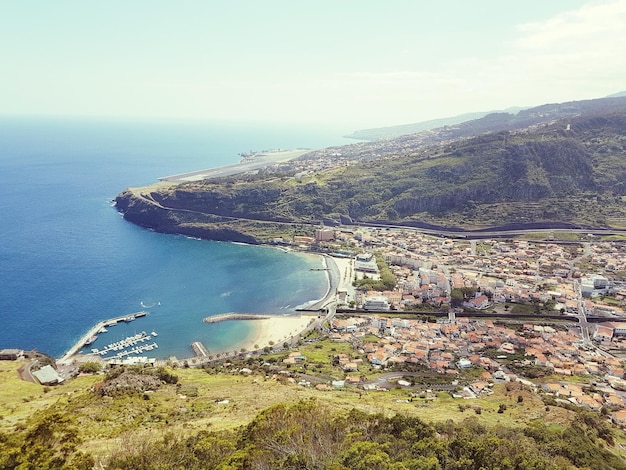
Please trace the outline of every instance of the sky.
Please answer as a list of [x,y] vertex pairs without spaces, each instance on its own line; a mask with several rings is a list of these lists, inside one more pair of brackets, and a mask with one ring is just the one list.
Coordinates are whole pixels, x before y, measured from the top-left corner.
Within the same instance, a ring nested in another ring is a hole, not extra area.
[[292,0],[179,0],[109,0],[102,2],[83,0],[0,0],[0,114],[127,118],[210,120],[341,125],[350,130],[410,123],[471,112],[602,97],[626,90],[626,0],[527,0],[523,2],[496,0],[397,0],[381,1],[331,0],[302,1]]

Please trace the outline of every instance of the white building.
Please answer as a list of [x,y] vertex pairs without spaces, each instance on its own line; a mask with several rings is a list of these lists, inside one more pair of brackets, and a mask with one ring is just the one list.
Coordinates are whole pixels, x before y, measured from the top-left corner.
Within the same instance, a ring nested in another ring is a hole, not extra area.
[[377,274],[379,272],[378,267],[376,261],[371,253],[365,253],[361,254],[358,254],[355,259],[355,263],[354,267],[355,271],[368,272]]
[[363,304],[363,309],[368,310],[381,310],[385,311],[390,310],[390,305],[388,301],[389,300],[382,296],[377,296],[375,297],[370,297],[366,298]]
[[608,279],[605,277],[598,274],[583,278],[581,281],[581,292],[584,297],[595,297],[603,294],[608,292],[610,288],[610,284]]

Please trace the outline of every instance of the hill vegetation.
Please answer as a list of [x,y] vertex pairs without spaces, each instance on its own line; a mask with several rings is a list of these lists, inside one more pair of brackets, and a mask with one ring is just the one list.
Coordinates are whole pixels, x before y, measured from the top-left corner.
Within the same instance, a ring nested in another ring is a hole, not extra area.
[[[118,207],[130,221],[160,231],[180,233],[209,238],[254,242],[282,233],[306,232],[307,224],[370,223],[475,228],[520,224],[533,225],[567,224],[584,227],[623,227],[626,223],[626,98],[599,100],[603,106],[589,102],[539,107],[512,115],[504,113],[494,114],[460,125],[457,130],[443,130],[437,144],[414,144],[409,137],[366,146],[346,148],[344,152],[354,156],[346,163],[336,164],[326,161],[326,168],[297,178],[290,172],[237,176],[222,180],[209,180],[164,187],[142,188],[142,197],[131,191],[124,192],[117,199]],[[316,166],[321,154],[315,152],[302,157],[301,165]]]
[[[618,447],[625,435],[598,414],[571,407],[560,408],[515,384],[497,385],[492,396],[471,403],[453,399],[444,392],[426,400],[407,388],[357,393],[356,389],[317,390],[295,384],[296,371],[286,375],[268,373],[267,358],[235,359],[231,365],[216,364],[205,369],[134,368],[113,369],[105,374],[87,375],[52,388],[21,382],[17,376],[17,364],[5,363],[1,370],[0,469],[34,468],[79,469],[153,469],[176,468],[203,469],[481,469],[517,469],[626,468]],[[15,392],[25,386],[29,389],[15,402]]]

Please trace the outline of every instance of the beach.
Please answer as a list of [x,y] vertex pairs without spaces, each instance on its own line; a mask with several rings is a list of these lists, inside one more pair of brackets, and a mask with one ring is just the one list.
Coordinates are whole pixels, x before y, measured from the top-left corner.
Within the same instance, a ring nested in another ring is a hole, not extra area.
[[[253,320],[241,320],[253,322],[254,331],[250,337],[244,342],[242,347],[249,351],[273,345],[279,345],[302,333],[318,317],[317,313],[312,312],[295,315],[272,315]],[[324,256],[324,263],[327,269],[329,286],[325,296],[311,306],[311,310],[321,308],[331,302],[336,300],[336,294],[343,291],[347,293],[346,302],[354,298],[354,288],[352,284],[354,273],[353,259],[328,256]]]
[[[269,346],[281,346],[287,341],[291,346],[304,333],[309,329],[318,326],[319,315],[338,302],[347,303],[354,298],[354,289],[352,285],[353,273],[353,264],[352,259],[322,255],[321,260],[327,277],[328,285],[321,298],[304,305],[294,313],[288,314],[272,314],[242,313],[232,312],[207,316],[202,320],[206,323],[217,323],[227,321],[247,322],[249,334],[244,338],[234,342],[227,346],[223,345],[213,351],[250,351],[263,349]],[[105,326],[124,324],[129,316],[136,317],[146,317],[147,311],[133,314],[102,321],[93,326],[86,334],[82,335],[74,345],[59,361],[64,362],[70,362],[79,357],[77,353],[103,330],[106,331]]]
[[263,318],[256,320],[242,320],[252,322],[255,331],[239,346],[247,351],[258,349],[274,345],[281,346],[285,341],[291,343],[291,339],[300,334],[308,327],[310,323],[317,319],[317,314],[300,314],[296,315],[276,315]]

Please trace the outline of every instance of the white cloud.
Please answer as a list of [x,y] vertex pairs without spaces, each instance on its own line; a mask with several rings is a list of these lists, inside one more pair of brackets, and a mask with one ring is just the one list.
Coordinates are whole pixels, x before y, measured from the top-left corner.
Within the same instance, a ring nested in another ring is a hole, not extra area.
[[[378,34],[363,28],[354,29],[344,37],[334,36],[317,48],[305,41],[302,47],[286,47],[284,41],[272,43],[270,35],[259,43],[242,41],[231,50],[226,40],[219,48],[204,50],[195,44],[218,44],[211,38],[199,36],[201,41],[173,43],[173,49],[156,58],[148,54],[137,63],[123,55],[120,61],[114,53],[100,68],[72,58],[51,66],[49,50],[62,50],[61,43],[51,43],[56,49],[42,48],[39,55],[15,53],[7,64],[0,96],[4,109],[24,111],[55,110],[79,114],[120,114],[144,116],[275,119],[344,123],[356,127],[371,127],[412,122],[463,113],[598,97],[626,89],[626,0],[590,0],[579,8],[575,7],[542,20],[515,25],[513,16],[499,8],[483,28],[463,30],[463,23],[452,25],[447,21],[405,31],[395,37],[394,31],[381,29]],[[541,14],[541,8],[528,7],[528,18]],[[88,42],[78,53],[88,57],[91,50]],[[171,54],[180,50],[189,54]]]
[[573,99],[577,93],[592,97],[603,89],[606,93],[621,91],[625,88],[623,80],[626,75],[626,7],[626,0],[588,3],[579,9],[562,13],[545,21],[525,24],[518,27],[520,35],[514,45],[513,58],[526,68],[526,73],[535,83],[549,85],[551,80],[560,85],[570,84]]
[[564,12],[544,21],[519,25],[518,29],[522,34],[517,44],[522,49],[538,51],[566,49],[573,47],[587,49],[599,46],[615,49],[616,43],[624,44],[624,31],[626,27],[626,1],[622,0],[608,2],[595,2],[589,3],[577,10]]
[[[626,0],[589,2],[578,9],[560,13],[543,21],[518,25],[513,37],[497,56],[486,56],[479,48],[473,56],[451,58],[437,69],[354,73],[338,75],[336,79],[370,96],[371,106],[379,109],[376,115],[387,120],[392,119],[395,111],[397,123],[471,111],[499,109],[517,105],[527,106],[555,102],[600,97],[626,89],[626,32]],[[375,97],[378,92],[385,96]]]

